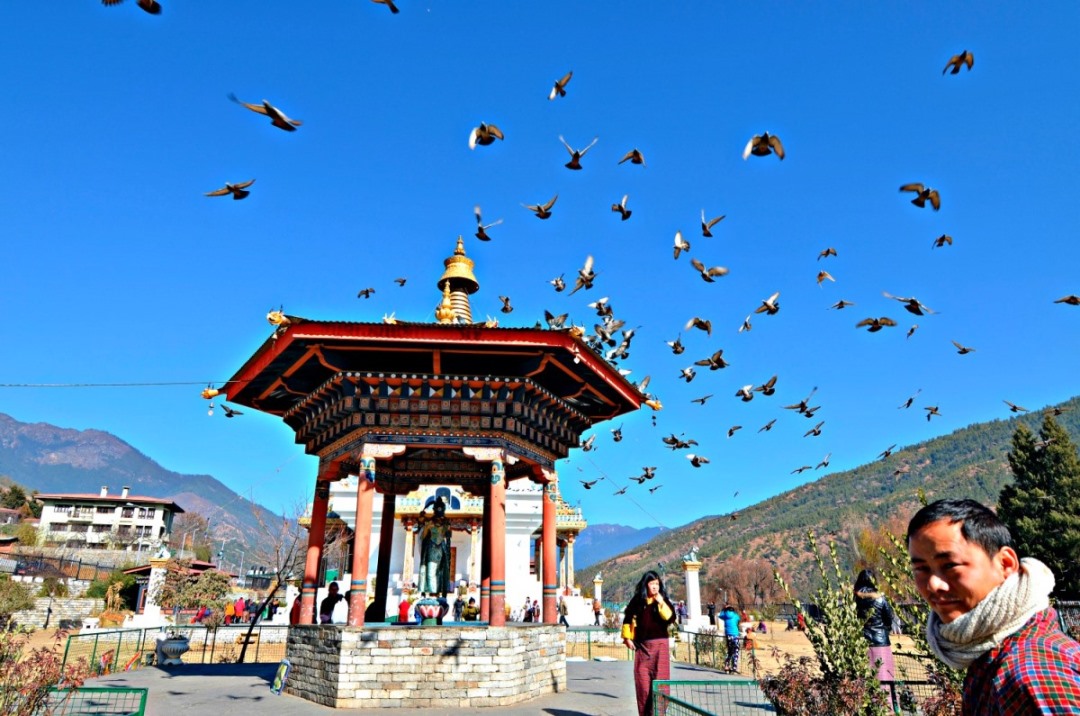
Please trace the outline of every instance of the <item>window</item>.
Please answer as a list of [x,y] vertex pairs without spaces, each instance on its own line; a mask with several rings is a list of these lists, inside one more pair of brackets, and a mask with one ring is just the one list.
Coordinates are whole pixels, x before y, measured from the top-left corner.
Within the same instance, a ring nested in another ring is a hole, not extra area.
[[69,531],[76,533],[84,533],[88,532],[89,525],[85,524],[69,524]]
[[152,533],[152,526],[135,526],[135,536],[141,537],[150,536]]
[[115,510],[115,508],[111,506],[97,506],[96,510],[97,514],[112,514]]
[[121,515],[122,518],[129,518],[127,519],[133,518],[134,514],[134,507],[123,507]]
[[131,525],[120,525],[117,530],[117,534],[121,536],[130,536],[132,529]]
[[139,519],[145,519],[154,518],[156,512],[156,508],[140,508],[138,516]]
[[72,512],[72,505],[54,505],[54,510],[57,514],[68,515]]
[[92,531],[96,533],[105,533],[110,531],[110,525],[106,524],[93,524],[92,527]]

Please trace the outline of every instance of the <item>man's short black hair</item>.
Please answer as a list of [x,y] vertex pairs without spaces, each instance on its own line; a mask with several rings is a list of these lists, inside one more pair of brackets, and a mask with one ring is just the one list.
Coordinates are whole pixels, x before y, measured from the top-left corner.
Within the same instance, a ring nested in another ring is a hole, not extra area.
[[906,536],[909,542],[914,534],[928,525],[943,520],[953,523],[961,522],[961,533],[966,541],[979,545],[990,557],[996,554],[1004,547],[1014,547],[1012,536],[1008,528],[993,511],[971,498],[938,500],[923,507],[910,520]]

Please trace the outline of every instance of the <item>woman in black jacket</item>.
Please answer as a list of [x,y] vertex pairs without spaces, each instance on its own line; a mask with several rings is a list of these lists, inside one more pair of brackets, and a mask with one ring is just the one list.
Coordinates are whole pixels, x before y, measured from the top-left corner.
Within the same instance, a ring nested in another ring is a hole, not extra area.
[[642,576],[624,612],[622,634],[625,645],[634,652],[634,678],[639,716],[651,715],[653,711],[651,687],[653,680],[670,680],[670,657],[668,628],[676,619],[675,613],[659,575],[651,569]]
[[863,623],[863,633],[869,644],[869,661],[876,674],[879,681],[893,681],[895,677],[895,668],[889,635],[896,620],[895,614],[887,599],[877,589],[874,579],[874,573],[868,569],[864,569],[858,574],[854,587],[857,614]]

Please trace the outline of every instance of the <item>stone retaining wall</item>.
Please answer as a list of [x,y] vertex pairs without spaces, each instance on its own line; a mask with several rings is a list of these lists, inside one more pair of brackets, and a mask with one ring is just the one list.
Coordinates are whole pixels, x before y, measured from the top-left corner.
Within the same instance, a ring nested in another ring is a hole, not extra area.
[[94,614],[100,613],[104,608],[104,600],[97,598],[55,598],[51,600],[46,597],[40,597],[35,600],[35,605],[33,609],[15,612],[12,616],[18,625],[39,628],[44,626],[50,605],[52,610],[49,622],[49,629],[66,628],[78,628],[84,619]]
[[424,707],[467,708],[514,704],[566,689],[565,631],[562,627],[548,625],[495,627],[477,626],[372,626],[362,629],[330,625],[292,627],[289,631],[287,657],[293,664],[285,689],[287,693],[324,705],[339,708],[419,708]]

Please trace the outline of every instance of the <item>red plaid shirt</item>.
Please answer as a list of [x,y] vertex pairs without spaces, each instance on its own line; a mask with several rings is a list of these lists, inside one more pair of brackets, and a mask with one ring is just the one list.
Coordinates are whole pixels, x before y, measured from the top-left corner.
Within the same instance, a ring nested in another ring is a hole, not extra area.
[[1017,632],[1006,639],[998,649],[992,650],[971,664],[965,677],[963,692],[963,716],[1080,716],[1080,645],[1061,631],[1056,612],[1051,608],[1035,615]]

